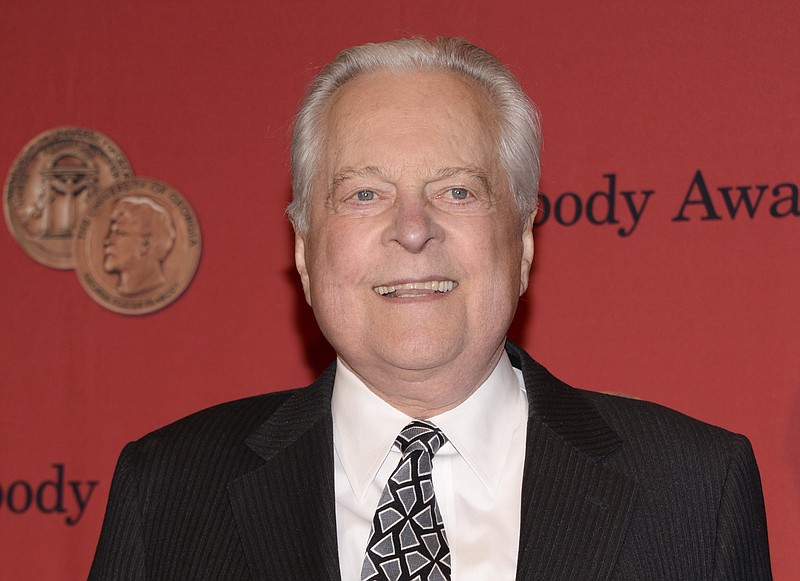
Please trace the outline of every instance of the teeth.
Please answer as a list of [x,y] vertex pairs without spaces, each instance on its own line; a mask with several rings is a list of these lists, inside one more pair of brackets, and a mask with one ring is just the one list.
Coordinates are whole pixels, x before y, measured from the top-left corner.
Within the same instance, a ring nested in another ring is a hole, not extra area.
[[451,280],[444,280],[440,281],[431,281],[407,283],[399,285],[379,286],[372,288],[375,292],[381,295],[387,295],[395,292],[399,290],[432,290],[439,293],[445,293],[450,291],[455,287],[455,282]]

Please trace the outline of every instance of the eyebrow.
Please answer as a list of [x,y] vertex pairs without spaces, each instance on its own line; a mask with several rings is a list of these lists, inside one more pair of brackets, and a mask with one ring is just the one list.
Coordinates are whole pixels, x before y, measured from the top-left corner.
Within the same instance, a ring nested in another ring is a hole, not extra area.
[[367,166],[360,168],[346,167],[337,172],[333,177],[327,193],[329,199],[341,184],[353,178],[366,176],[377,177],[387,182],[391,181],[386,173],[380,168],[376,166]]
[[[328,197],[330,198],[341,184],[353,178],[362,177],[376,177],[386,182],[392,182],[391,177],[383,170],[379,167],[375,166],[365,166],[360,168],[346,167],[337,172],[334,176],[328,189]],[[464,175],[477,180],[484,186],[490,194],[492,190],[491,183],[488,172],[480,168],[472,166],[463,167],[455,166],[442,168],[435,172],[429,181],[433,182],[449,178],[460,175]]]
[[489,178],[489,174],[484,170],[480,168],[472,166],[467,167],[448,167],[440,169],[434,176],[432,181],[436,181],[460,175],[466,175],[481,182],[488,192],[492,192],[491,182]]

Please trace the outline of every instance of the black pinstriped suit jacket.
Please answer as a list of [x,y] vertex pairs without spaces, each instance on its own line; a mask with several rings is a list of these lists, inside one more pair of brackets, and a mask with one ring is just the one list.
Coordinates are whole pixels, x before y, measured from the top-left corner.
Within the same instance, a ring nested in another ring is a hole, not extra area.
[[[517,579],[566,580],[624,579],[655,580],[727,579],[743,580],[771,579],[763,502],[757,466],[747,439],[653,404],[578,390],[561,383],[517,346],[506,345],[513,364],[523,371],[530,407],[521,512],[522,518]],[[128,445],[122,453],[113,480],[106,517],[90,576],[92,580],[133,579],[139,580],[248,579],[321,581],[339,579],[333,481],[334,467],[330,402],[334,372],[333,366],[308,388],[259,396],[222,405],[194,414]]]

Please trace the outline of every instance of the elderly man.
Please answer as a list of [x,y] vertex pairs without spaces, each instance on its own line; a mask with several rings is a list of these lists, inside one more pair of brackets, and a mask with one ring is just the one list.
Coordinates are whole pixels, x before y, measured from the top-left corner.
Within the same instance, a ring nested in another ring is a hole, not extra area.
[[456,580],[567,579],[770,579],[765,519],[757,468],[747,439],[652,404],[577,390],[561,383],[505,337],[519,298],[526,288],[533,255],[532,225],[538,174],[539,131],[536,114],[513,76],[489,53],[460,39],[414,39],[348,49],[315,79],[297,118],[293,141],[294,198],[289,210],[296,233],[296,262],[308,303],[339,358],[311,387],[233,402],[195,414],[126,446],[120,459],[92,572],[92,579]]

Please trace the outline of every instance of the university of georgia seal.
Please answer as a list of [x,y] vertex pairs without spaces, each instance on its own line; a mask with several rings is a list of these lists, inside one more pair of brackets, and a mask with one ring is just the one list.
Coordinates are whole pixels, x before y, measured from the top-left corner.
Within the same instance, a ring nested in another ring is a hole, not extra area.
[[130,177],[133,173],[129,162],[119,147],[106,136],[94,130],[78,127],[61,127],[41,133],[25,146],[10,170],[5,186],[3,204],[6,222],[13,237],[29,256],[45,266],[61,269],[73,268],[73,241],[77,225],[88,205],[90,198],[117,181]]

